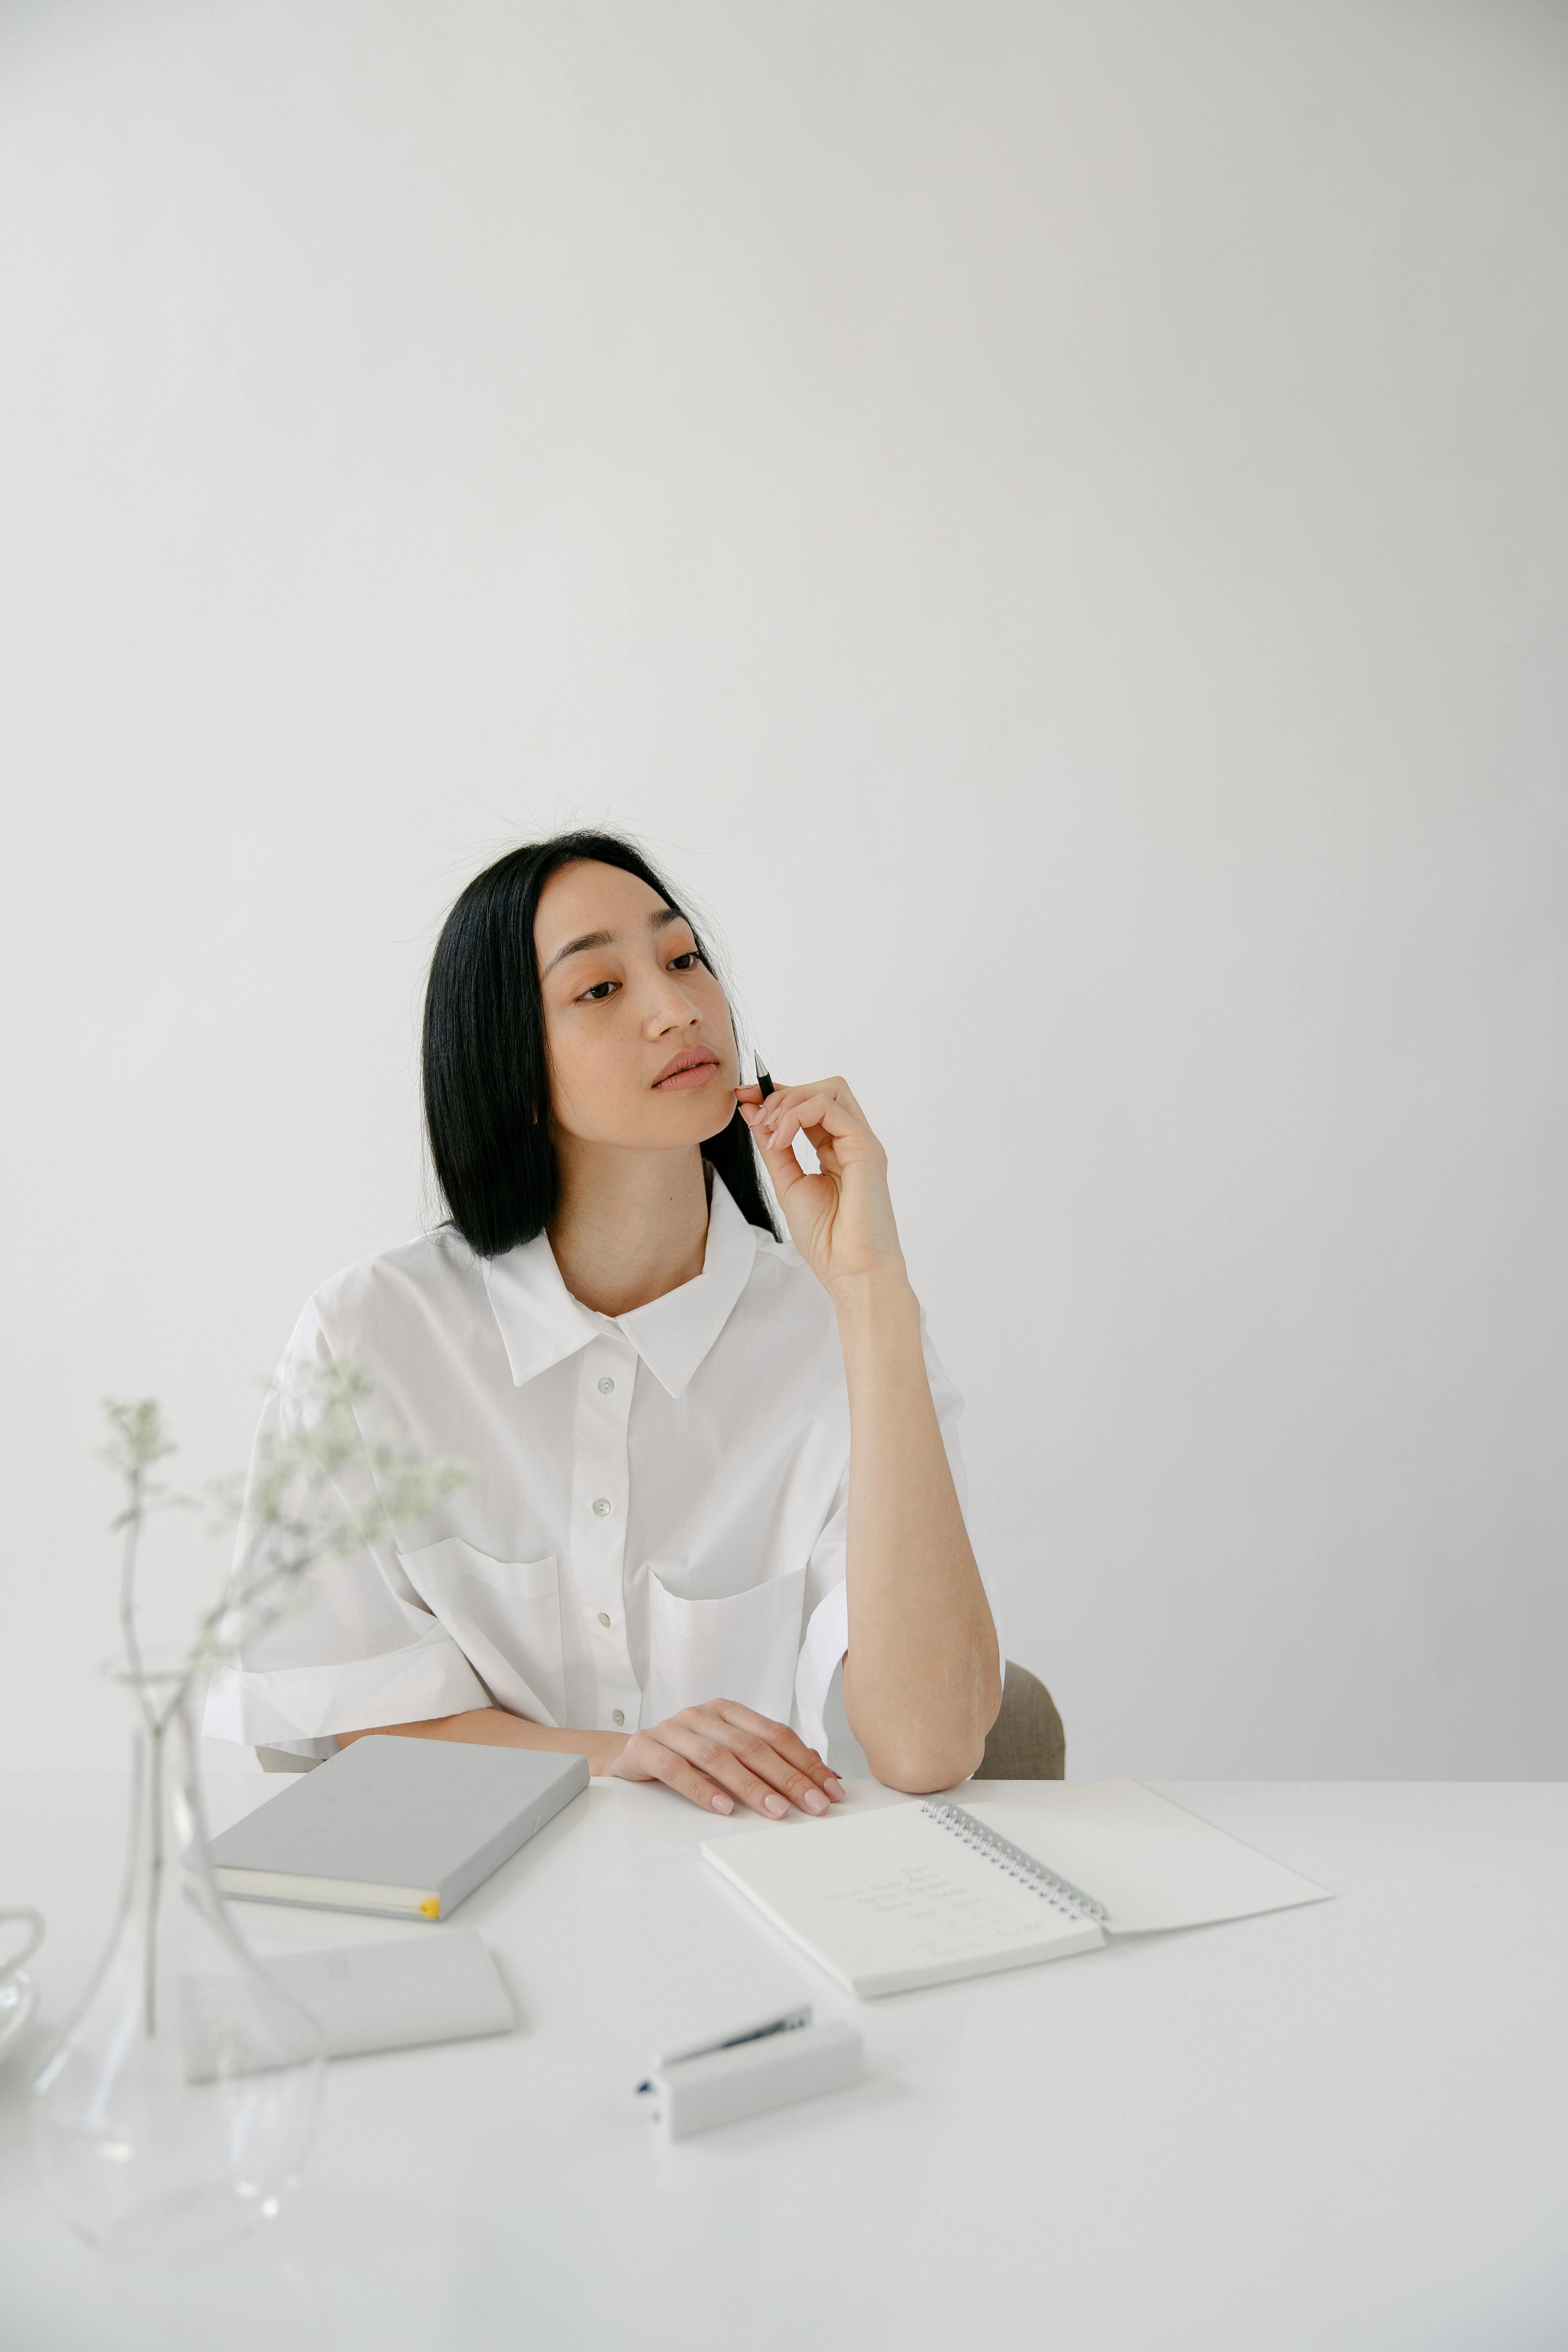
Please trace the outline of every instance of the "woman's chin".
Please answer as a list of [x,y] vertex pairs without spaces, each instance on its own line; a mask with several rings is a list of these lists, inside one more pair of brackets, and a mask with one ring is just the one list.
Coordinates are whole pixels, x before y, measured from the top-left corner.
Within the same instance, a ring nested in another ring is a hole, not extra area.
[[733,1087],[723,1083],[721,1074],[706,1087],[658,1094],[658,1125],[671,1139],[702,1144],[726,1129],[736,1113]]
[[665,1150],[705,1143],[728,1129],[735,1115],[734,1087],[721,1076],[714,1081],[700,1088],[656,1092],[642,1097],[634,1114],[623,1119],[614,1116],[606,1104],[604,1116],[567,1129],[589,1141],[625,1149]]

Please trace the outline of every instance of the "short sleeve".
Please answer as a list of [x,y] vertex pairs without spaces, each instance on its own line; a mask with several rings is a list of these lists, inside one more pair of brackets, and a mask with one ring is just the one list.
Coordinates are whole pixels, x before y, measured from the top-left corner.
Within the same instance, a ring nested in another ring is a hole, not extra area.
[[[436,1717],[489,1705],[489,1695],[458,1644],[414,1591],[384,1535],[370,1535],[351,1555],[320,1562],[305,1574],[296,1603],[242,1642],[234,1661],[214,1672],[202,1727],[211,1737],[319,1755],[331,1753],[338,1733]],[[300,1318],[264,1409],[251,1461],[251,1486],[267,1439],[288,1432],[298,1414],[303,1377],[332,1364],[331,1349],[313,1307]],[[333,1488],[346,1513],[361,1530],[384,1527],[381,1513],[374,1510],[374,1475],[367,1457],[345,1469]]]
[[[846,1573],[848,1497],[847,1469],[827,1520],[811,1553],[806,1580],[805,1624],[795,1684],[795,1712],[801,1738],[826,1757],[830,1740],[825,1718],[834,1678],[848,1648]],[[962,1397],[946,1374],[933,1348],[922,1308],[921,1324],[922,1347],[933,1402],[959,1505],[967,1525],[967,1483],[956,1426],[964,1408]],[[981,1574],[997,1635],[999,1671],[1003,1653],[994,1591],[983,1566]]]

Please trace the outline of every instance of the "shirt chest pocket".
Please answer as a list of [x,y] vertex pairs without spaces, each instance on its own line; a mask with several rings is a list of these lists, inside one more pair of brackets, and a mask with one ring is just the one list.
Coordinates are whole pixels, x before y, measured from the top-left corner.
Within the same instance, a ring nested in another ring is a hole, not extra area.
[[688,1706],[720,1698],[735,1700],[773,1719],[789,1722],[800,1646],[806,1570],[801,1570],[736,1594],[716,1599],[692,1600],[669,1591],[652,1564],[648,1568],[649,1668],[640,1721],[647,1727]]
[[400,1565],[418,1593],[457,1642],[499,1706],[548,1726],[560,1725],[564,1706],[558,1574],[554,1557],[522,1562],[497,1561],[454,1536],[421,1550],[398,1555]]

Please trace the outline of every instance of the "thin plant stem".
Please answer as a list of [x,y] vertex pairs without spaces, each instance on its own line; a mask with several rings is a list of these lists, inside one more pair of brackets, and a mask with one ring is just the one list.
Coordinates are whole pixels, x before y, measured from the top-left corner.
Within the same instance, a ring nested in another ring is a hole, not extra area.
[[156,2035],[159,1906],[169,1858],[164,1850],[163,1777],[168,1762],[167,1738],[200,1673],[278,1619],[302,1594],[308,1571],[326,1557],[344,1557],[367,1538],[338,1484],[345,1472],[369,1482],[363,1507],[378,1531],[389,1536],[399,1522],[416,1522],[469,1474],[465,1464],[426,1460],[406,1445],[366,1441],[354,1411],[373,1391],[361,1368],[345,1360],[306,1384],[305,1406],[295,1432],[264,1435],[251,1467],[257,1505],[232,1481],[215,1490],[227,1517],[237,1512],[241,1538],[214,1603],[198,1621],[195,1640],[181,1664],[167,1675],[148,1673],[138,1624],[136,1587],[142,1535],[149,1517],[159,1510],[191,1507],[191,1497],[168,1494],[152,1472],[174,1449],[155,1399],[105,1402],[112,1439],[103,1456],[121,1477],[125,1507],[113,1524],[122,1532],[118,1612],[126,1666],[145,1728],[146,1812],[141,1824],[146,1850],[143,2024],[149,2039]]
[[140,1540],[144,1520],[144,1473],[139,1464],[127,1471],[128,1494],[120,1581],[120,1621],[126,1660],[143,1717],[151,1730],[153,1717],[147,1696],[135,1613],[135,1582]]
[[149,1730],[147,1740],[147,1826],[149,1840],[149,1863],[146,1891],[146,1917],[143,1948],[143,2029],[148,2040],[155,2039],[157,2028],[157,1975],[158,1929],[162,1884],[164,1866],[163,1784],[164,1763],[164,1727],[161,1723]]

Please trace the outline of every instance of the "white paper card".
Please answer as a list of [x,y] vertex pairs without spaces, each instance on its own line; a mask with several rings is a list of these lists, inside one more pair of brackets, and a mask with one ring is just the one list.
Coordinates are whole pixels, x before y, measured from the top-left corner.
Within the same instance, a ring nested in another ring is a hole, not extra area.
[[268,1971],[315,2017],[333,2057],[509,2032],[516,2026],[512,2005],[491,1954],[477,1933],[448,1930],[433,1937],[423,1932],[394,1941],[290,1955],[268,1961]]
[[[490,1952],[477,1934],[448,1930],[422,1931],[396,1940],[268,1958],[266,1974],[311,2015],[322,2032],[328,2056],[335,2058],[514,2031],[516,2021],[510,2000]],[[235,2037],[225,2031],[226,1982],[182,1979],[182,2017],[187,2079],[196,2083],[236,2070]]]

